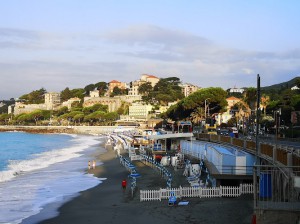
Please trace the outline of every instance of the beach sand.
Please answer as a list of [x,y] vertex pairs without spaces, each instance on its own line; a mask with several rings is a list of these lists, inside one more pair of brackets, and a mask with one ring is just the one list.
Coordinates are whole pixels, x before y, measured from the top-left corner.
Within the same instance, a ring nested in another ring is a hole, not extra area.
[[[125,177],[130,182],[127,177],[129,173],[119,162],[119,158],[116,158],[114,151],[110,150],[105,153],[96,156],[97,161],[103,162],[103,164],[89,171],[98,177],[107,179],[97,186],[91,189],[81,192],[80,196],[76,197],[59,208],[59,216],[39,222],[43,224],[80,224],[109,223],[113,224],[122,223],[138,224],[173,223],[185,223],[222,224],[226,223],[235,224],[250,224],[253,212],[253,202],[252,195],[245,195],[235,198],[185,198],[184,200],[190,203],[184,206],[168,206],[168,200],[145,202],[140,202],[139,194],[139,190],[166,188],[166,182],[156,171],[140,162],[134,162],[137,167],[137,172],[141,174],[141,177],[137,179],[137,190],[132,198],[129,186],[124,193],[121,187],[121,182]],[[174,182],[171,187],[183,186],[186,184],[182,169],[173,173]],[[25,223],[37,223],[35,217],[31,217],[23,221]]]

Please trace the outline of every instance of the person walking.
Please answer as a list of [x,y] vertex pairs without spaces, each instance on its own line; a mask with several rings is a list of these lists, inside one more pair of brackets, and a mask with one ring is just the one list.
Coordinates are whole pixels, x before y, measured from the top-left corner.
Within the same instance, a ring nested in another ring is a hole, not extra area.
[[121,186],[122,186],[123,192],[127,191],[126,190],[127,183],[126,179],[123,179]]
[[91,163],[92,162],[88,161],[88,167],[89,171],[91,168]]
[[96,163],[94,159],[92,165],[93,169],[95,169],[96,165]]

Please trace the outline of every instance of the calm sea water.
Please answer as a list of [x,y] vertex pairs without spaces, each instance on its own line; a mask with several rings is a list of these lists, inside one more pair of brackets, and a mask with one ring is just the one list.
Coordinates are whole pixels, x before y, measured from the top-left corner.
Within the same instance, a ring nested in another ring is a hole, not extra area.
[[86,173],[87,163],[91,159],[95,150],[104,150],[99,147],[100,143],[104,138],[97,136],[67,135],[63,134],[33,134],[18,132],[5,132],[0,134],[0,223],[20,223],[25,219],[39,213],[44,208],[50,205],[51,209],[47,211],[43,218],[49,218],[57,215],[56,209],[63,203],[75,196],[81,191],[95,186],[101,183],[101,179],[96,178],[92,175]]

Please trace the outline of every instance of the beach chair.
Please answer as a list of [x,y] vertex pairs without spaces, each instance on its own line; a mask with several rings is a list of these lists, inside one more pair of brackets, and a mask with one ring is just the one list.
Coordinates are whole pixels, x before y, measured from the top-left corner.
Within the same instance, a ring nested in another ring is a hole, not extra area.
[[172,206],[176,205],[177,201],[177,199],[174,192],[171,192],[170,195],[168,202],[168,206]]

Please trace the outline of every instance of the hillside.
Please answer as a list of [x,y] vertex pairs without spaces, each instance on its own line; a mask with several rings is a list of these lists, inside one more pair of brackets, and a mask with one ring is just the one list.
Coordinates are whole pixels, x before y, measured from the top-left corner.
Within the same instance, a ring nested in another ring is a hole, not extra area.
[[263,91],[266,91],[267,92],[271,90],[275,91],[279,91],[285,89],[291,88],[295,86],[296,84],[296,80],[299,79],[300,79],[300,76],[294,78],[289,81],[280,83],[279,84],[275,84],[270,86],[261,87],[262,92]]

